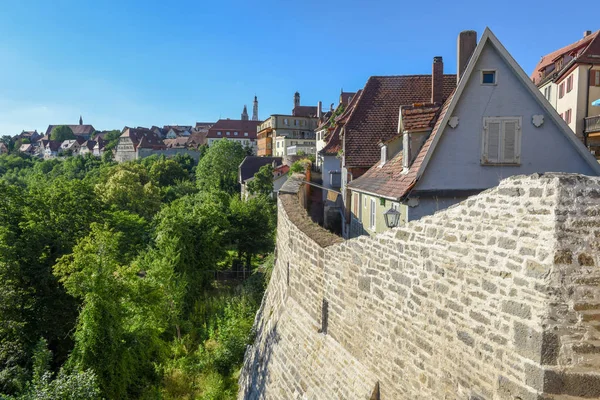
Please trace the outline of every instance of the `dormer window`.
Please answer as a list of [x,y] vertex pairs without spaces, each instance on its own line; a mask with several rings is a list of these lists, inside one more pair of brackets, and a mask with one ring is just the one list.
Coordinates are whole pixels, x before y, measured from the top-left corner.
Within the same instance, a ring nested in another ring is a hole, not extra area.
[[238,132],[234,132],[234,136],[238,136]]
[[218,131],[217,134],[219,136],[223,135],[222,134],[222,132]]
[[496,85],[496,71],[494,70],[484,70],[483,72],[482,70],[481,81],[482,85]]
[[387,145],[381,145],[381,150],[380,148],[381,154],[381,158],[380,167],[384,166],[387,161]]
[[230,136],[230,132],[226,132],[226,135],[229,136]]

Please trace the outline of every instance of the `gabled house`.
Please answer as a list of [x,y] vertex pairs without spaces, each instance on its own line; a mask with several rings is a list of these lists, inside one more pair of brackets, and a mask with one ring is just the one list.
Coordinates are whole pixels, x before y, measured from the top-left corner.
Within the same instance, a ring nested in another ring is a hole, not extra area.
[[9,153],[8,152],[8,148],[5,143],[1,142],[0,143],[0,155]]
[[170,127],[165,136],[168,139],[175,139],[179,137],[189,137],[191,133],[190,132],[191,128],[189,131],[186,127],[175,126],[171,126],[173,127]]
[[22,144],[19,149],[19,152],[27,154],[32,155],[34,154],[35,150],[34,146],[32,144],[28,143],[29,144]]
[[[455,92],[441,106],[439,102],[401,107],[399,111],[398,135],[379,142],[379,162],[361,176],[348,184],[352,196],[350,236],[376,233],[385,230],[384,212],[394,209],[400,212],[400,224],[429,215],[459,202],[472,195],[497,185],[500,180],[513,175],[552,172],[579,173],[589,175],[600,175],[600,166],[538,90],[529,78],[490,30],[486,29],[479,43],[475,47],[474,32],[466,31],[459,36],[459,81]],[[463,68],[461,61],[468,61]]]
[[241,199],[247,199],[250,195],[247,189],[247,184],[259,170],[263,166],[271,164],[274,169],[278,171],[276,178],[280,178],[282,169],[277,170],[282,164],[282,157],[270,157],[250,156],[246,156],[238,168],[238,181],[241,186]]
[[585,30],[583,38],[542,57],[530,77],[535,84],[572,130],[589,148],[600,160],[600,107],[592,105],[594,102],[600,99],[600,31],[593,32]]
[[183,149],[187,147],[187,144],[189,139],[190,138],[186,137],[181,136],[183,137],[169,138],[163,140],[163,141],[166,147],[166,148],[177,149]]
[[130,161],[140,158],[140,149],[146,149],[150,151],[157,150],[163,150],[167,148],[161,138],[154,132],[147,128],[140,127],[134,128],[125,127],[122,134],[119,138],[119,141],[116,148],[115,159],[118,162]]
[[43,158],[46,159],[52,159],[58,157],[60,146],[61,148],[61,142],[57,141],[47,140],[43,140],[42,142],[43,154]]
[[103,155],[106,144],[107,143],[103,136],[98,135],[95,139],[95,143],[92,152],[94,156],[99,157]]
[[[67,125],[73,132],[76,137],[84,138],[84,140],[88,140],[91,138],[95,131],[94,127],[91,125],[87,125],[83,124],[80,118],[80,124],[76,125]],[[57,126],[61,126],[60,124],[58,125],[49,125],[46,132],[46,136],[50,136],[53,129]]]
[[256,155],[256,148],[257,128],[261,121],[244,120],[220,119],[209,129],[206,137],[208,146],[211,146],[215,141],[223,139],[233,140],[238,142],[244,147],[251,147]]
[[41,139],[42,135],[37,132],[37,130],[33,130],[35,131],[22,131],[18,136],[17,134],[16,139],[27,139],[32,144],[36,143],[37,141]]
[[68,155],[75,156],[79,155],[80,150],[81,148],[81,144],[77,141],[79,140],[66,140],[61,143],[59,150],[59,154],[62,155]]
[[94,147],[96,146],[96,141],[94,140],[87,140],[81,144],[81,147],[79,153],[80,155],[93,154]]

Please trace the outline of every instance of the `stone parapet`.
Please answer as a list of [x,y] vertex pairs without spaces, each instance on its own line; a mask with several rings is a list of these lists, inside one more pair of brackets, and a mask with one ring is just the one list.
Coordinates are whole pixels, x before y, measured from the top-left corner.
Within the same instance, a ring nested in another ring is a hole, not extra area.
[[511,177],[495,187],[448,209],[377,236],[343,241],[310,221],[293,190],[280,195],[278,205],[277,260],[269,286],[255,323],[256,342],[248,348],[240,379],[239,399],[369,399],[377,390],[381,399],[522,399],[600,398],[600,178],[562,174]]

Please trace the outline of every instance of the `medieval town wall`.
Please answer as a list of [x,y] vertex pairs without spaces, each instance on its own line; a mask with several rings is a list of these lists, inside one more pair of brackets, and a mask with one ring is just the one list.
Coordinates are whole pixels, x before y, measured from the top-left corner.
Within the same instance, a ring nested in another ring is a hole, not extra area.
[[277,259],[269,286],[255,322],[256,340],[248,349],[240,378],[239,399],[508,399],[512,400],[600,398],[600,195],[600,179],[566,173],[510,177],[497,186],[448,209],[376,236],[344,241],[312,223],[297,198],[302,186],[292,180],[282,188],[278,201]]

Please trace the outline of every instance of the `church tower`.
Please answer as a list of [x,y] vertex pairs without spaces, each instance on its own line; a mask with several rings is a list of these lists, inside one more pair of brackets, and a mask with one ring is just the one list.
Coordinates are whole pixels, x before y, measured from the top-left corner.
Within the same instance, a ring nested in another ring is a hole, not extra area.
[[82,117],[80,114],[79,125],[83,125],[83,122]]
[[300,95],[298,91],[297,91],[294,96],[294,108],[298,106],[300,106]]
[[258,102],[256,94],[255,96],[253,106],[253,113],[252,120],[254,121],[258,121]]
[[249,118],[246,105],[244,105],[244,107],[243,111],[241,115],[241,120],[248,120]]

